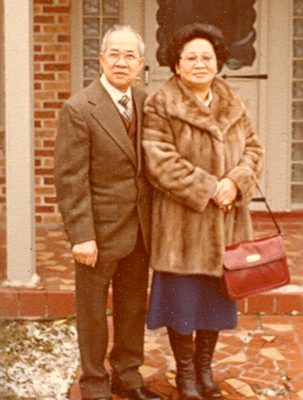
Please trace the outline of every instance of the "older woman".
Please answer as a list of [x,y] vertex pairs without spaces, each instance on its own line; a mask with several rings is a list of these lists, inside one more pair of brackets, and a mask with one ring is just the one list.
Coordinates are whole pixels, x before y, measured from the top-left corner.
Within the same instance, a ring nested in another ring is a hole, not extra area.
[[152,289],[147,325],[151,330],[166,325],[177,368],[176,382],[180,397],[184,400],[201,398],[210,399],[223,399],[221,392],[213,380],[211,365],[213,354],[220,330],[234,328],[237,322],[236,303],[227,298],[222,287],[222,269],[224,248],[229,244],[251,238],[252,228],[248,205],[261,172],[263,151],[258,138],[251,125],[245,105],[226,82],[216,77],[227,58],[227,52],[221,31],[212,25],[196,23],[182,28],[173,35],[167,50],[167,59],[173,75],[160,91],[150,97],[145,105],[144,141],[147,175],[154,188],[151,266],[154,270]]

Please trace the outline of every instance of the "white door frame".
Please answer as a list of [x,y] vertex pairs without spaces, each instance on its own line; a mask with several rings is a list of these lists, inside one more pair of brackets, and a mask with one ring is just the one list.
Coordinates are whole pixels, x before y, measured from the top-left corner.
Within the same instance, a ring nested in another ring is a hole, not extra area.
[[292,1],[278,0],[269,0],[269,7],[266,21],[269,25],[268,34],[268,44],[267,48],[268,60],[268,76],[269,74],[267,93],[267,114],[266,137],[265,147],[266,149],[266,173],[265,177],[266,194],[270,203],[274,210],[286,211],[291,209],[290,181],[291,138],[291,104],[292,94],[291,95],[292,70]]

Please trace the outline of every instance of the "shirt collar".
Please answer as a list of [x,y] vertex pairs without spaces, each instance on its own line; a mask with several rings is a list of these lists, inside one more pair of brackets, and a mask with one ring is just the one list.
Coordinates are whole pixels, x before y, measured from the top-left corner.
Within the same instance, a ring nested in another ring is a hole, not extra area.
[[206,107],[210,107],[211,103],[213,99],[213,94],[211,89],[210,89],[207,96],[203,102],[203,105]]
[[100,81],[105,89],[109,94],[114,102],[114,103],[118,103],[118,102],[121,98],[124,95],[128,95],[130,99],[132,99],[131,88],[131,87],[128,88],[126,92],[123,92],[118,89],[111,84],[106,77],[104,73],[103,73],[100,78]]

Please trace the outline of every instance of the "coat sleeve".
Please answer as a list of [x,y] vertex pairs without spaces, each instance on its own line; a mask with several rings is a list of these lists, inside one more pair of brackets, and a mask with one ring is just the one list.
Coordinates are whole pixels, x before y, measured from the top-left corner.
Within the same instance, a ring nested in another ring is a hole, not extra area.
[[228,172],[226,176],[234,181],[238,187],[239,191],[239,195],[236,202],[236,205],[246,204],[252,199],[256,185],[260,178],[263,166],[263,157],[264,151],[259,139],[252,126],[247,113],[244,113],[242,120],[242,128],[245,135],[245,145],[244,150],[237,165]]
[[58,124],[58,129],[55,148],[55,183],[59,208],[61,212],[67,233],[71,241],[72,245],[95,239],[94,224],[91,203],[91,194],[89,180],[90,150],[90,139],[89,132],[85,123],[76,108],[66,102],[60,112]]
[[169,119],[165,112],[165,102],[161,99],[157,101],[157,97],[153,97],[147,101],[144,109],[145,113],[144,120],[143,139],[147,176],[153,186],[171,196],[174,200],[199,212],[203,211],[214,194],[217,186],[217,178],[204,170],[196,166],[181,156],[177,149],[175,144],[174,133],[170,126]]

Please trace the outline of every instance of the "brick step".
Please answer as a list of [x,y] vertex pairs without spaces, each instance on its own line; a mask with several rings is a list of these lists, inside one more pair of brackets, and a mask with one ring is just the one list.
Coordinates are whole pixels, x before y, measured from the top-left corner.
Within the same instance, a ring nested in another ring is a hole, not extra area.
[[[37,289],[0,288],[0,318],[11,318],[9,319],[22,318],[44,319],[65,318],[75,315],[75,296],[74,291],[51,290]],[[288,285],[282,288],[261,294],[249,297],[238,301],[238,308],[240,313],[248,315],[260,314],[277,315],[281,314],[298,315],[303,315],[303,287],[296,285]],[[111,293],[109,293],[108,306],[110,310],[112,306]]]

